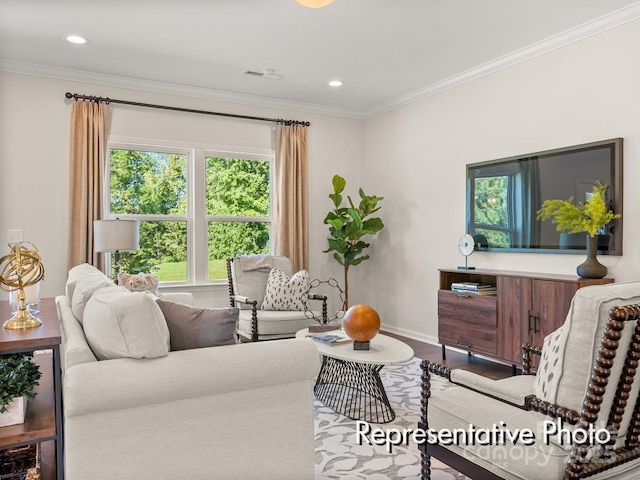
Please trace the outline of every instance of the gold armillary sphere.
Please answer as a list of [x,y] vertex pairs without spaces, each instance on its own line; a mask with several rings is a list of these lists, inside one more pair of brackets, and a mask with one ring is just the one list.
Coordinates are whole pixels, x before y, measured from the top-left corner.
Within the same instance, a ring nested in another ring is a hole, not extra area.
[[13,317],[4,323],[3,327],[7,329],[24,329],[41,326],[42,322],[31,314],[26,306],[24,288],[36,284],[44,278],[44,268],[37,248],[29,242],[21,242],[13,244],[8,244],[10,250],[9,254],[0,258],[0,288],[8,292],[18,291],[18,299],[19,303],[18,310]]

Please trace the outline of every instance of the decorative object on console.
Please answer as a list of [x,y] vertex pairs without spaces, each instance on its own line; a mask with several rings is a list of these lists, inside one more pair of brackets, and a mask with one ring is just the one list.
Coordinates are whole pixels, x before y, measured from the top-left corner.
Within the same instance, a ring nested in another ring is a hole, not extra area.
[[38,249],[32,244],[28,242],[20,242],[13,244],[9,244],[10,250],[9,254],[0,258],[0,287],[6,291],[11,292],[17,291],[18,309],[11,319],[4,323],[3,327],[7,329],[24,329],[37,327],[43,325],[41,321],[30,313],[26,301],[25,288],[38,284],[44,277],[44,269]]
[[344,317],[343,326],[344,331],[350,338],[354,340],[354,350],[369,350],[370,344],[370,340],[376,336],[380,329],[380,318],[377,312],[371,307],[367,305],[354,305],[348,309]]
[[32,361],[33,351],[0,355],[0,427],[23,423],[27,406],[27,400],[33,400],[36,395],[34,388],[39,384],[38,380],[42,377],[39,366]]
[[120,270],[120,252],[125,251],[135,251],[139,250],[139,222],[132,220],[123,220],[118,218],[110,220],[98,220],[94,221],[94,248],[97,253],[114,253],[114,267],[113,280],[116,281]]
[[330,235],[328,239],[329,248],[324,253],[334,251],[334,259],[344,267],[344,288],[345,296],[343,307],[345,311],[349,308],[348,287],[348,271],[350,266],[355,266],[371,257],[361,253],[371,245],[361,239],[367,235],[374,235],[384,228],[383,222],[379,217],[367,218],[381,208],[377,204],[385,197],[367,196],[361,187],[359,190],[360,202],[356,208],[351,198],[347,196],[349,207],[340,207],[343,200],[342,193],[347,185],[345,179],[335,174],[332,181],[334,191],[328,196],[333,202],[335,208],[326,215],[323,223],[329,225]]
[[587,260],[576,268],[578,275],[583,278],[603,278],[607,273],[607,267],[601,264],[597,259],[597,251],[599,234],[604,233],[606,228],[616,219],[622,216],[615,213],[608,207],[606,198],[608,186],[598,180],[593,187],[592,192],[587,194],[587,200],[574,205],[572,197],[567,200],[545,200],[537,214],[538,218],[542,220],[550,219],[556,226],[556,230],[560,232],[577,233],[585,232],[587,236]]
[[465,266],[458,266],[458,270],[472,270],[476,268],[468,266],[468,256],[472,254],[475,248],[475,241],[474,237],[469,234],[464,234],[460,239],[458,245],[459,252],[465,257]]

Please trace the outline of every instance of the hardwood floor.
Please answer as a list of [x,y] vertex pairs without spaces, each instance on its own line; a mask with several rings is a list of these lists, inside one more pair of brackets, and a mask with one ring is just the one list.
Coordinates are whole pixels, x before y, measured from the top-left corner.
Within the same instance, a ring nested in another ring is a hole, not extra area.
[[442,360],[442,351],[440,345],[434,345],[423,342],[388,332],[380,332],[398,339],[406,343],[412,347],[417,358],[423,359],[427,359],[433,362],[453,368],[460,368],[468,370],[490,378],[497,379],[509,377],[513,374],[513,370],[511,366],[506,365],[494,362],[482,357],[459,352],[448,348],[446,350],[446,360]]

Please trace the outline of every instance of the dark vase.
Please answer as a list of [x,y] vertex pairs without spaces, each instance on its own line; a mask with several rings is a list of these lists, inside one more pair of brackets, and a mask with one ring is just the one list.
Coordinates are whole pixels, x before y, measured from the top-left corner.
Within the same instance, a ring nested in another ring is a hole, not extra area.
[[597,259],[598,240],[600,236],[596,235],[592,237],[586,234],[587,258],[584,263],[583,263],[577,267],[577,274],[583,278],[592,278],[596,279],[605,277],[607,273],[607,267],[601,264]]

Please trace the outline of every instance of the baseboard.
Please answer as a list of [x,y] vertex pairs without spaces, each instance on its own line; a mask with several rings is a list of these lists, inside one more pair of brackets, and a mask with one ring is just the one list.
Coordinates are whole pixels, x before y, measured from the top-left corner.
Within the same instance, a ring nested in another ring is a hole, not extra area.
[[440,345],[437,338],[430,335],[426,335],[421,333],[389,325],[381,324],[381,330],[396,334],[426,343],[438,346]]

